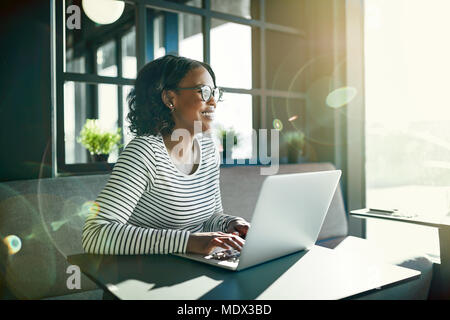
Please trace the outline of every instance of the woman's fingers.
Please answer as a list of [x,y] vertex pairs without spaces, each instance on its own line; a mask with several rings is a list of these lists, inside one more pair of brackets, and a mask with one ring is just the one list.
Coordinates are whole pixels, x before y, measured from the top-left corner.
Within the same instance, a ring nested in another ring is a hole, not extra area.
[[242,248],[244,244],[244,242],[240,237],[233,235],[232,236],[220,237],[219,239],[225,243],[226,244],[239,251],[241,251]]
[[241,236],[240,238],[238,231],[235,235],[234,233],[234,238],[233,238],[241,247],[244,246],[245,242],[245,241]]
[[221,239],[225,237],[232,238],[242,246],[245,244],[245,240],[243,239],[239,236],[239,232],[228,233],[220,232],[216,232],[217,237],[221,238]]
[[217,246],[227,250],[231,248],[230,247],[224,243],[225,242],[218,238],[213,238],[211,241],[211,242],[213,246],[213,247],[217,247]]
[[214,247],[219,247],[227,250],[231,249],[235,249],[236,250],[241,251],[244,244],[245,244],[245,240],[244,240],[236,233],[231,234],[220,232],[216,232],[217,236],[216,236],[211,240],[210,244]]
[[227,250],[234,248],[235,249],[239,251],[241,250],[242,246],[240,245],[236,242],[230,237],[218,237],[213,239],[213,244],[215,244],[215,246],[218,246]]

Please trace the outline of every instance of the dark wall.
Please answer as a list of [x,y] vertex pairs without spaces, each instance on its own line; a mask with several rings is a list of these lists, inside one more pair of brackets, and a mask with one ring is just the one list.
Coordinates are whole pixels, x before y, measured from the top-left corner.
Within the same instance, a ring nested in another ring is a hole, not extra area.
[[0,128],[1,132],[0,147],[1,152],[0,161],[0,181],[27,179],[32,179],[51,176],[51,85],[50,52],[50,0],[2,0],[0,6],[1,21],[0,32],[0,91],[1,95],[0,104]]
[[307,35],[309,64],[307,96],[307,124],[310,141],[309,146],[319,161],[327,161],[336,162],[335,156],[336,148],[336,117],[344,112],[345,107],[341,108],[338,112],[326,104],[326,99],[329,93],[342,86],[346,76],[342,72],[345,61],[345,29],[344,0],[305,0],[305,20]]

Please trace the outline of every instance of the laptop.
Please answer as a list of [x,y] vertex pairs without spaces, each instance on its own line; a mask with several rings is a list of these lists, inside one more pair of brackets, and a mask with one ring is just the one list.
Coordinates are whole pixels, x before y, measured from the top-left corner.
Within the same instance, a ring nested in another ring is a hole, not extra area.
[[263,182],[254,211],[250,227],[247,233],[244,246],[240,252],[235,250],[224,252],[225,249],[217,247],[211,254],[205,255],[188,253],[175,255],[235,271],[241,270],[303,250],[309,250],[316,242],[341,176],[341,170],[326,171],[273,175],[267,177]]

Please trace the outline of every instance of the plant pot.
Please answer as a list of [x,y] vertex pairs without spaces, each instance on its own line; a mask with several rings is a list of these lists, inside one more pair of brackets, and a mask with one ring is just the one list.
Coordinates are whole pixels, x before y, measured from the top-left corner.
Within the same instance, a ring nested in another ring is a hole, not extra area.
[[233,163],[232,156],[232,150],[226,149],[225,148],[222,152],[222,164],[231,164]]
[[299,162],[300,150],[293,148],[288,148],[287,153],[288,163],[297,163]]
[[109,155],[110,154],[93,154],[95,155],[91,155],[91,158],[93,162],[107,162]]

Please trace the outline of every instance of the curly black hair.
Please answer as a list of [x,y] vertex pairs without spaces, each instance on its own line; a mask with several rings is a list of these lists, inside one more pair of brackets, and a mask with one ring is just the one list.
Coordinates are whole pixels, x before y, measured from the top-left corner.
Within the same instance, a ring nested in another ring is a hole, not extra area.
[[127,118],[130,123],[129,129],[135,136],[144,136],[161,134],[166,135],[171,134],[175,124],[171,114],[170,109],[166,107],[162,99],[162,92],[165,90],[174,90],[189,71],[199,67],[204,67],[210,74],[216,86],[215,75],[211,67],[206,63],[184,57],[172,55],[166,55],[146,64],[138,73],[134,87],[127,96],[127,100],[129,107],[129,111]]

